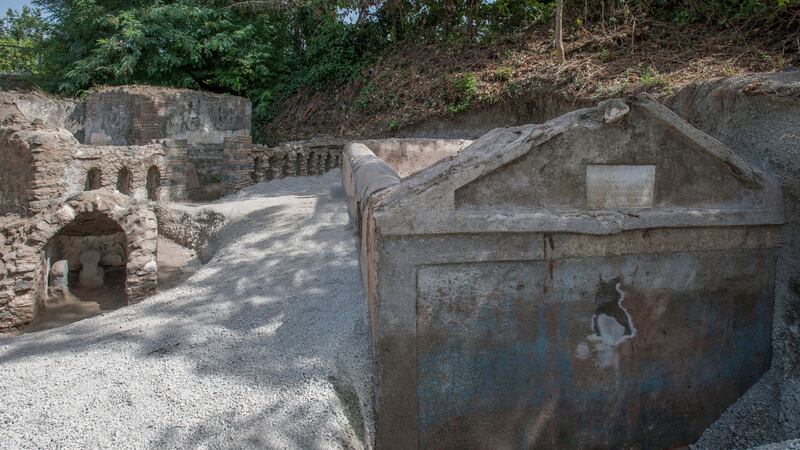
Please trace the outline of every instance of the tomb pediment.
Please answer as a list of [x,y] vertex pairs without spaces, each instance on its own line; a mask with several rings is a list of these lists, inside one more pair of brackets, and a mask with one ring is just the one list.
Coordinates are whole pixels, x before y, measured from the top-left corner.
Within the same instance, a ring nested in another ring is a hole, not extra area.
[[381,231],[391,234],[444,231],[444,223],[457,224],[456,231],[547,231],[555,228],[588,234],[608,234],[630,229],[664,226],[741,225],[783,222],[779,187],[775,181],[752,168],[722,143],[693,127],[645,94],[626,100],[615,99],[603,102],[593,108],[579,110],[540,125],[498,129],[487,134],[452,159],[438,163],[399,184],[381,197],[376,206],[377,217],[384,215],[393,217]]

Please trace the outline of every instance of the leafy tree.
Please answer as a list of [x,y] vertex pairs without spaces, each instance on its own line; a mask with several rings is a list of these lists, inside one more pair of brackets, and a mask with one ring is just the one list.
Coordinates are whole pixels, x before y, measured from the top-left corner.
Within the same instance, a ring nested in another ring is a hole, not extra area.
[[271,15],[262,14],[254,17],[243,17],[233,11],[189,1],[165,2],[101,2],[93,0],[76,0],[64,7],[63,2],[38,2],[48,7],[59,25],[46,43],[45,51],[50,81],[59,83],[54,87],[66,92],[77,92],[97,84],[145,83],[177,87],[201,88],[242,94],[256,86],[275,85],[286,71],[283,53],[288,37],[284,27]]
[[[42,87],[74,94],[94,86],[135,83],[194,88],[245,95],[253,99],[257,120],[264,119],[269,104],[277,97],[284,97],[301,88],[320,90],[353,79],[385,49],[405,40],[432,41],[487,41],[521,30],[534,23],[547,23],[553,16],[557,0],[43,0],[33,0],[36,6],[47,11],[47,24],[35,8],[4,18],[0,30],[0,45],[10,45],[0,58],[0,70],[40,72]],[[581,23],[606,20],[622,11],[680,23],[703,22],[726,25],[733,23],[780,23],[785,29],[800,28],[800,0],[601,0],[590,5],[586,0],[562,0],[566,12],[582,12]]]
[[0,18],[0,72],[29,73],[35,73],[39,72],[40,59],[38,53],[38,47],[46,32],[47,26],[39,9],[33,9],[26,5],[19,12],[9,9],[3,18]]

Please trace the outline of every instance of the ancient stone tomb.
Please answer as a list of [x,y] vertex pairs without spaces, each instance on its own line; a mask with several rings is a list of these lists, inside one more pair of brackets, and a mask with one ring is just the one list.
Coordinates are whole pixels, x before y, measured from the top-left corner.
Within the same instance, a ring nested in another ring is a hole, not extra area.
[[[54,312],[87,289],[93,291],[78,300],[106,298],[117,306],[139,301],[157,291],[157,229],[164,230],[165,236],[197,248],[208,230],[193,230],[192,220],[157,202],[216,199],[252,183],[289,176],[321,174],[340,165],[343,141],[319,140],[291,142],[273,147],[251,144],[251,104],[246,98],[180,89],[169,89],[140,86],[122,86],[97,89],[83,101],[56,99],[34,94],[0,91],[0,244],[0,334],[20,331],[45,312]],[[158,211],[161,224],[151,220]]]
[[139,202],[128,196],[115,191],[97,190],[74,195],[62,203],[51,205],[30,219],[13,219],[1,224],[0,235],[0,332],[14,331],[31,322],[41,310],[65,303],[68,295],[88,296],[122,304],[135,303],[155,293],[157,286],[157,266],[156,257],[158,232],[155,214],[147,203]]
[[103,310],[138,302],[156,292],[158,283],[156,202],[220,196],[250,182],[252,169],[250,135],[250,102],[245,98],[183,90],[134,87],[105,88],[91,94],[84,103],[47,98],[38,95],[0,92],[0,215],[0,309],[0,334],[20,331],[45,313],[82,309],[93,301]]
[[383,448],[669,448],[690,443],[761,376],[770,364],[777,225],[784,221],[781,193],[775,181],[749,166],[718,141],[692,127],[645,95],[625,101],[613,100],[557,118],[544,124],[494,130],[457,154],[403,179],[395,159],[382,160],[368,149],[351,146],[344,156],[343,176],[352,215],[360,232],[361,260],[370,313],[375,361],[376,446]]
[[171,89],[142,86],[123,86],[99,89],[86,98],[86,109],[85,139],[87,144],[120,146],[149,144],[156,140],[169,139],[171,148],[170,163],[180,172],[172,184],[185,186],[185,191],[173,195],[174,199],[205,200],[214,199],[235,191],[249,183],[253,168],[250,153],[252,148],[251,131],[252,104],[247,98],[183,89]]

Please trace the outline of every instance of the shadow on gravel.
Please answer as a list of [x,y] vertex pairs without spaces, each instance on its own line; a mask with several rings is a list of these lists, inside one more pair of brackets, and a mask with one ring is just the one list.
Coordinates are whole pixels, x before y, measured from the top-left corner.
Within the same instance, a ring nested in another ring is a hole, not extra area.
[[[301,186],[290,186],[268,194],[230,198],[231,202],[290,195],[316,203],[310,216],[307,209],[281,204],[257,209],[224,227],[218,235],[217,251],[208,264],[179,286],[141,304],[55,330],[0,340],[0,365],[35,356],[61,358],[101,347],[118,348],[133,355],[132,362],[177,359],[190,361],[197,375],[236,379],[255,388],[277,393],[254,414],[242,415],[236,410],[207,419],[199,427],[168,426],[153,446],[261,447],[363,447],[367,439],[364,411],[371,411],[371,354],[367,311],[363,294],[352,226],[348,226],[344,193],[328,184],[329,192],[315,193]],[[220,391],[203,397],[201,401],[212,403],[228,394]],[[348,422],[350,430],[342,434],[340,421]],[[167,425],[181,422],[169,419]]]

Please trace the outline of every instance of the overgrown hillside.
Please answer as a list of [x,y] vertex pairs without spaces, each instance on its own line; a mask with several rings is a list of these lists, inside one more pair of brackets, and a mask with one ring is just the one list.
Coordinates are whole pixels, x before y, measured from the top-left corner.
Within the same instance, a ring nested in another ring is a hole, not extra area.
[[778,70],[798,63],[800,56],[800,0],[563,0],[567,63],[557,64],[553,52],[555,0],[80,0],[31,0],[37,8],[8,13],[0,23],[0,61],[0,71],[26,72],[30,81],[49,91],[78,96],[99,85],[139,84],[199,89],[247,96],[253,101],[256,139],[271,142],[314,135],[374,135],[392,133],[435,116],[452,117],[492,105],[543,95],[576,104],[644,89],[663,96],[691,81],[736,73]]
[[646,91],[657,97],[667,96],[691,82],[746,73],[783,70],[800,65],[800,34],[755,28],[747,30],[697,24],[678,25],[672,21],[632,21],[622,24],[571,25],[565,38],[567,64],[559,65],[553,56],[552,26],[537,25],[499,40],[483,43],[457,42],[422,43],[412,41],[393,47],[351,81],[331,90],[304,88],[274,105],[272,119],[256,125],[261,136],[272,141],[298,139],[313,135],[373,136],[390,134],[434,118],[457,120],[460,115],[492,106],[516,103],[532,96],[552,96],[551,101],[579,104]]

